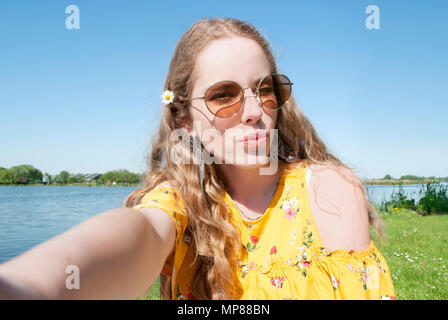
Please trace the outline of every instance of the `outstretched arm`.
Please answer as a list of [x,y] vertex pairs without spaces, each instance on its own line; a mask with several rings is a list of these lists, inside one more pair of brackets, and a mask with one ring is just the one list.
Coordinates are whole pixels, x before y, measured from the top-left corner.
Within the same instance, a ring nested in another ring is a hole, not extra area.
[[[157,277],[166,258],[174,246],[176,230],[168,214],[157,208],[148,208],[137,210],[126,208],[117,208],[100,214],[45,242],[17,257],[0,265],[0,299],[134,299],[146,291]],[[75,265],[79,270],[79,289],[67,289],[66,281],[71,274],[66,272],[67,267]]]

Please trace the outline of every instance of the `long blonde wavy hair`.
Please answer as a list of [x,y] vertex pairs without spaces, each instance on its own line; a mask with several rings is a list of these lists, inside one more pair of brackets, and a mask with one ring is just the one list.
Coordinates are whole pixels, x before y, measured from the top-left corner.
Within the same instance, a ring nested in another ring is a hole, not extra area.
[[[204,165],[203,188],[198,179],[199,165],[194,163],[173,163],[169,155],[178,142],[170,138],[172,131],[192,124],[189,102],[183,99],[190,97],[193,81],[192,76],[198,53],[212,41],[233,36],[243,37],[256,41],[264,51],[274,73],[278,72],[275,61],[269,44],[259,32],[249,23],[230,18],[201,19],[191,26],[180,39],[175,49],[163,89],[172,91],[177,97],[173,103],[163,107],[160,124],[147,160],[149,167],[142,182],[143,187],[134,191],[125,199],[124,206],[131,207],[138,204],[144,195],[160,184],[167,181],[177,189],[182,200],[185,204],[188,217],[188,227],[184,232],[192,238],[191,244],[195,257],[195,274],[192,286],[192,293],[198,299],[238,299],[242,293],[242,289],[235,277],[241,245],[239,234],[226,212],[223,196],[226,187],[214,163]],[[297,107],[294,96],[283,108],[278,110],[276,128],[282,142],[279,146],[279,152],[292,159],[309,164],[321,164],[328,163],[346,167],[339,159],[329,153],[310,122]],[[354,181],[364,195],[370,223],[381,238],[382,234],[382,222],[375,209],[367,199],[364,189],[359,182]],[[163,299],[171,299],[171,277],[160,274],[160,290]]]

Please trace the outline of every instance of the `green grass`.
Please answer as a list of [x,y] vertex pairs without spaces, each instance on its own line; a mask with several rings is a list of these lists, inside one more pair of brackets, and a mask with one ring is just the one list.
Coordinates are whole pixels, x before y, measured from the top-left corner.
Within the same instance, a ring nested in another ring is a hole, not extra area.
[[150,289],[142,296],[137,298],[137,300],[160,300],[159,289],[160,284],[159,279],[158,277]]
[[448,299],[448,214],[436,214],[425,216],[420,216],[414,211],[407,209],[398,209],[391,213],[383,213],[383,220],[386,225],[386,240],[381,243],[373,239],[377,247],[386,259],[392,275],[397,298],[403,300],[425,300]]
[[[407,209],[396,209],[392,213],[382,212],[382,216],[386,226],[385,231],[386,239],[381,243],[373,236],[376,245],[385,258],[391,272],[397,298],[401,300],[431,300],[448,299],[448,214],[435,214],[424,216],[420,216],[414,211]],[[148,300],[160,300],[158,279],[142,298]]]

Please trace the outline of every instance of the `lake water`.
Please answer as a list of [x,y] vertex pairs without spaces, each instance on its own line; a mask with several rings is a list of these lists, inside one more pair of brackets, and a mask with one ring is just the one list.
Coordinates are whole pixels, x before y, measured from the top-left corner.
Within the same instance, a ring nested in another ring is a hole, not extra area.
[[[124,199],[137,187],[90,187],[68,186],[0,186],[0,264],[57,235],[99,213],[122,206]],[[390,199],[393,192],[397,190],[397,186],[367,186],[367,192],[371,201],[381,202]],[[418,191],[423,187],[420,185],[403,186],[405,192],[411,196],[418,198]]]
[[67,230],[85,220],[100,213],[114,208],[121,207],[125,199],[137,187],[90,187],[68,186],[0,186],[0,263],[10,259],[45,241]]

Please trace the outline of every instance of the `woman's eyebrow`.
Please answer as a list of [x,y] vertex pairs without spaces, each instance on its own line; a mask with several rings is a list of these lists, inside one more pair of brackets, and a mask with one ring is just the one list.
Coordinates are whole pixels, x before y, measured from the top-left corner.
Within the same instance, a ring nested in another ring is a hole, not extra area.
[[259,84],[261,80],[268,76],[270,74],[266,74],[266,75],[260,77],[254,80],[251,84],[253,85],[257,85]]
[[254,84],[258,85],[259,83],[265,76],[261,76],[263,77],[260,77],[253,81],[255,82],[251,83]]
[[263,78],[264,77],[261,77],[257,79],[252,82],[251,85],[258,85]]

